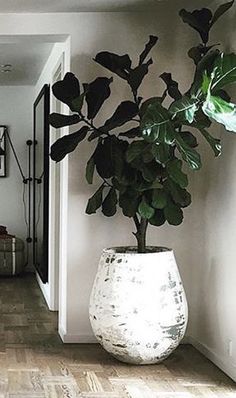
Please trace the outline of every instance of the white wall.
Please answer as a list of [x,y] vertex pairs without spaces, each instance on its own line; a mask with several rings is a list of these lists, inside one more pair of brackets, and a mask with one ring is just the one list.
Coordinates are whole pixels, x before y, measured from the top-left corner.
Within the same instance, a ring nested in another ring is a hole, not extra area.
[[[24,172],[27,177],[28,174],[28,148],[25,141],[32,138],[32,103],[34,92],[32,86],[0,86],[0,124],[8,126],[10,136],[17,153]],[[24,240],[27,238],[27,231],[24,219],[23,194],[23,188],[22,179],[11,150],[8,146],[7,178],[0,178],[0,224],[7,226],[9,233],[14,234]],[[26,188],[26,196],[27,194],[27,186]]]
[[[236,381],[236,306],[235,293],[236,271],[235,263],[236,253],[235,239],[236,235],[236,214],[235,210],[236,196],[236,179],[235,175],[236,157],[236,135],[225,131],[223,127],[212,126],[212,133],[222,139],[223,152],[221,157],[214,160],[210,152],[204,152],[205,167],[197,176],[195,183],[196,201],[195,225],[198,225],[195,234],[195,255],[193,262],[192,284],[191,288],[192,292],[192,319],[189,333],[192,337],[192,341],[197,347]],[[215,42],[224,40],[223,47],[226,52],[236,51],[235,40],[235,9],[219,25],[215,35]],[[232,87],[230,91],[232,102],[236,103],[236,90]]]

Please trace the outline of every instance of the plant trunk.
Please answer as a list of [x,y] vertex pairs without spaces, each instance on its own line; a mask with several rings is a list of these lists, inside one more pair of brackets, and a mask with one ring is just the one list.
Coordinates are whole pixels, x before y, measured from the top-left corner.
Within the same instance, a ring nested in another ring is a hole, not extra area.
[[137,240],[138,253],[145,253],[146,251],[146,237],[148,222],[148,220],[141,218],[140,222],[137,220],[135,220],[134,219],[137,230],[136,234],[135,232],[134,234]]

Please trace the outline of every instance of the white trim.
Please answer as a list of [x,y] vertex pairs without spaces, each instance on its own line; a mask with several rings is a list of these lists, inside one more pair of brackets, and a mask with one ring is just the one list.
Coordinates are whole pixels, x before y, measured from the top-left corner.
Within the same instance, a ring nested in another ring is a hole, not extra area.
[[193,337],[189,336],[188,339],[189,343],[212,362],[225,373],[234,381],[236,382],[236,366],[235,364],[231,362],[230,358],[223,357],[223,358],[216,353],[211,350],[208,346],[194,339]]
[[63,343],[71,344],[75,343],[76,344],[98,344],[98,342],[94,335],[80,334],[67,334],[63,328],[61,327],[60,326],[58,332],[61,338]]
[[44,297],[46,301],[47,305],[50,311],[51,310],[53,309],[51,308],[50,307],[50,299],[48,289],[47,287],[49,286],[47,284],[43,284],[41,279],[38,273],[36,271],[36,279]]

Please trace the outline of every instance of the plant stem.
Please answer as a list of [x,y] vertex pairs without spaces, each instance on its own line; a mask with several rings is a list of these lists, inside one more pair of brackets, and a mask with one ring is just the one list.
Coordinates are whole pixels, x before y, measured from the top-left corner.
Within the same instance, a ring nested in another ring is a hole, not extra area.
[[133,218],[136,226],[137,232],[135,233],[134,234],[137,240],[138,252],[139,253],[145,253],[146,251],[146,237],[148,222],[148,220],[141,218],[139,222],[138,218],[136,214]]

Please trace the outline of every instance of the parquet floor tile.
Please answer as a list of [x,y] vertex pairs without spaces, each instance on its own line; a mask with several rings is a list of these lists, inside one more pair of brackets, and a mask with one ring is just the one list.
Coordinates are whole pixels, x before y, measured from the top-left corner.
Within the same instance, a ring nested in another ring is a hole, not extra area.
[[25,275],[19,278],[8,278],[0,279],[0,398],[197,398],[236,398],[236,384],[191,346],[180,346],[163,364],[148,366],[134,366],[121,363],[112,358],[98,345],[73,344],[67,345],[62,343],[57,332],[57,314],[49,311],[36,282],[33,275]]

